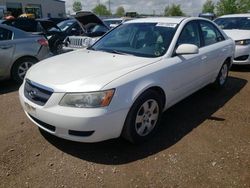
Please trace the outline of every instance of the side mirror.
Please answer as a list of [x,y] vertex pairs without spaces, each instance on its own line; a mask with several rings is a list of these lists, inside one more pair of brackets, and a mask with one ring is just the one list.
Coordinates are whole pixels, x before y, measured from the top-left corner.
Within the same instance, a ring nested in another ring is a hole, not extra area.
[[191,44],[181,44],[181,45],[177,47],[179,48],[177,48],[175,53],[178,55],[193,54],[197,54],[199,53],[199,49],[198,46]]

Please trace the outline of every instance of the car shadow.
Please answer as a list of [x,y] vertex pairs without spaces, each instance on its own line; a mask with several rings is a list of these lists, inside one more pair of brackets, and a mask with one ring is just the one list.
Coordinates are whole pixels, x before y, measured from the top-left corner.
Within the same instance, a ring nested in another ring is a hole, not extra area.
[[18,84],[11,80],[2,80],[4,81],[0,81],[0,95],[3,94],[5,94],[16,91],[19,89],[20,85],[21,84]]
[[226,121],[221,117],[215,117],[213,114],[221,108],[247,84],[246,80],[241,79],[234,77],[229,77],[226,87],[221,90],[216,90],[212,89],[208,86],[167,110],[163,115],[160,128],[155,137],[144,143],[139,145],[134,145],[120,138],[98,143],[86,144],[88,143],[80,143],[64,140],[51,135],[43,131],[40,132],[50,143],[60,150],[80,159],[96,163],[112,165],[126,164],[144,158],[162,151],[170,147],[175,144],[203,122],[208,119],[216,121]]
[[250,72],[250,65],[233,65],[230,70],[230,71],[237,72]]

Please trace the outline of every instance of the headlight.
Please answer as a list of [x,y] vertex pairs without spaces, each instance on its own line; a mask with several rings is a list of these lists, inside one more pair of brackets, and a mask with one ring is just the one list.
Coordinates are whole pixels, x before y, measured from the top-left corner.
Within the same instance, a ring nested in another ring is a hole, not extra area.
[[85,93],[69,93],[64,96],[60,102],[59,105],[63,106],[81,108],[93,108],[104,107],[109,105],[111,101],[115,91],[115,89],[111,89],[111,90],[97,92]]
[[238,45],[249,45],[250,43],[250,39],[246,39],[248,40],[243,40],[235,41],[235,44]]

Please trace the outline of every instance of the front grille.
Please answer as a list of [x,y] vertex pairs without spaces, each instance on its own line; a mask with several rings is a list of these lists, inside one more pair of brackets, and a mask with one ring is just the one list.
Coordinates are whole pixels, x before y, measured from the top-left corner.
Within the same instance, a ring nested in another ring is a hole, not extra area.
[[33,82],[27,79],[26,79],[25,83],[24,92],[25,97],[34,103],[41,106],[44,106],[45,104],[53,93],[53,90],[51,89],[41,85]]
[[37,119],[29,114],[30,118],[40,125],[40,126],[44,127],[44,128],[49,130],[53,132],[55,132],[56,129],[55,126],[50,125]]
[[249,57],[249,55],[242,55],[244,56],[240,56],[234,59],[237,61],[244,61],[248,59]]

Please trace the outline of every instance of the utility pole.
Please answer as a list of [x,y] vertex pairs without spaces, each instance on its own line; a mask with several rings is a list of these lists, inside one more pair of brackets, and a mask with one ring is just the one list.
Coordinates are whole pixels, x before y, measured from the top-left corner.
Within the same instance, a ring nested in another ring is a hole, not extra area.
[[110,13],[111,11],[111,2],[112,1],[108,0],[108,5]]

